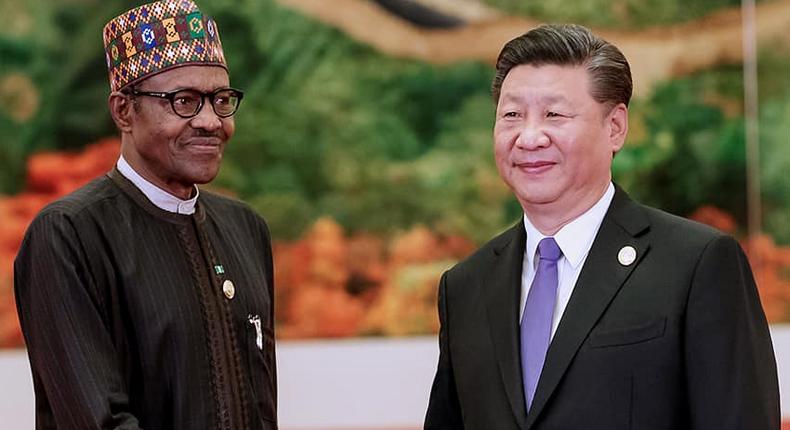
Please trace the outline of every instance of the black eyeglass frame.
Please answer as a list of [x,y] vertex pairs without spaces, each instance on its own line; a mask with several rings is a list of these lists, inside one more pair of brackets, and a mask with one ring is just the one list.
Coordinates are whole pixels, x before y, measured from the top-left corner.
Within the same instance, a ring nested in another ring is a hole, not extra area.
[[[227,118],[233,116],[237,111],[241,103],[244,94],[241,90],[229,87],[220,88],[211,92],[202,92],[192,88],[183,88],[167,92],[162,92],[140,91],[132,87],[125,92],[135,96],[148,96],[168,100],[174,113],[179,117],[187,119],[195,117],[202,111],[206,97],[208,97],[213,110],[216,115],[221,118]],[[188,91],[200,95],[200,101],[195,110],[191,115],[183,115],[176,110],[175,103],[175,97],[177,93]],[[239,99],[233,111],[228,114],[220,114],[216,109],[214,102],[215,98],[220,92],[230,91]]]

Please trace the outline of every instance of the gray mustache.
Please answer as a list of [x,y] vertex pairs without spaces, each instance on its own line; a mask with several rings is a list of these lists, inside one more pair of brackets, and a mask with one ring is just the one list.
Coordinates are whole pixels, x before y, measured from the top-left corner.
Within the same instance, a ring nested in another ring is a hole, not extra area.
[[226,134],[221,131],[209,131],[201,129],[194,129],[194,131],[190,137],[207,138],[217,138],[222,140],[226,140]]

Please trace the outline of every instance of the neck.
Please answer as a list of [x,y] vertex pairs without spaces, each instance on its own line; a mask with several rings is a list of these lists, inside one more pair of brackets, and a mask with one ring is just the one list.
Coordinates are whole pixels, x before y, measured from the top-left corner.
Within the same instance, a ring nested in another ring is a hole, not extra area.
[[174,180],[169,180],[153,173],[142,160],[140,156],[136,152],[128,150],[128,146],[123,145],[121,153],[126,161],[136,173],[152,184],[170,194],[182,200],[187,200],[191,198],[195,191],[195,184],[184,184]]
[[556,201],[545,203],[534,204],[521,202],[523,210],[531,223],[543,234],[547,236],[552,236],[557,233],[560,229],[583,214],[596,204],[602,197],[605,193],[611,180],[611,178],[600,186],[595,188],[595,192],[588,192],[585,194],[579,194],[580,190],[573,194],[564,196]]
[[174,186],[161,185],[158,183],[154,184],[158,186],[167,192],[178,198],[182,200],[188,200],[193,197],[195,190],[194,185],[181,187],[181,186],[176,187]]

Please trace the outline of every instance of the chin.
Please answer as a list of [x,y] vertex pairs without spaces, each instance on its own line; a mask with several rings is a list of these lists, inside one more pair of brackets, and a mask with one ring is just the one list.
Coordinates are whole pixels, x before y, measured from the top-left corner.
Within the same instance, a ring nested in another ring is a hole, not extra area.
[[195,174],[189,175],[190,182],[197,184],[206,184],[214,180],[218,173],[218,169],[214,169],[209,171],[195,172]]
[[558,197],[556,192],[550,189],[534,187],[525,188],[525,187],[515,188],[514,191],[518,199],[522,204],[533,205],[538,205],[551,203],[557,200]]
[[214,179],[218,174],[220,167],[220,159],[210,159],[212,160],[194,161],[189,170],[190,176],[199,181],[195,183],[207,183]]
[[216,178],[217,174],[213,174],[213,175],[202,176],[198,178],[195,182],[195,184],[202,184],[200,185],[206,184],[211,182]]

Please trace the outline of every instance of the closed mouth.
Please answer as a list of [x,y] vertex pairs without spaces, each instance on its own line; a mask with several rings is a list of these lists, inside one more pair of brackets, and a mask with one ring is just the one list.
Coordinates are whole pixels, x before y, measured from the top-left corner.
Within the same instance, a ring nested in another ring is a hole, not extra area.
[[548,170],[552,167],[558,163],[549,161],[531,161],[527,162],[514,162],[512,166],[528,173],[540,173],[544,171]]
[[221,140],[216,138],[201,138],[197,139],[192,139],[186,142],[183,146],[184,149],[194,154],[199,154],[215,156],[221,153],[223,146]]

